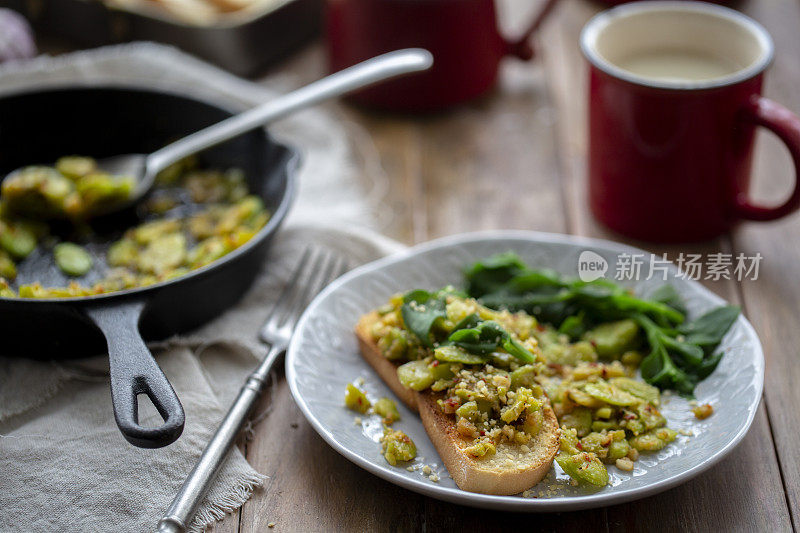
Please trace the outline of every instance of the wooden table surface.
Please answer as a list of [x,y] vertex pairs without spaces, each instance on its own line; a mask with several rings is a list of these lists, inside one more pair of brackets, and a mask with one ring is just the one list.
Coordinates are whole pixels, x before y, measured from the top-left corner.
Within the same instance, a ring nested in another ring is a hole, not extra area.
[[[673,531],[790,531],[800,524],[800,399],[800,326],[800,282],[797,274],[800,263],[800,215],[779,222],[744,225],[734,233],[710,243],[673,247],[631,243],[674,258],[677,252],[711,253],[716,251],[763,255],[758,281],[721,281],[708,284],[715,293],[741,306],[762,339],[767,360],[765,394],[750,432],[736,450],[711,470],[677,488],[637,502],[582,512],[534,515],[488,512],[437,501],[395,486],[360,469],[327,446],[304,419],[293,402],[282,376],[271,414],[256,427],[255,437],[244,446],[248,461],[270,479],[239,511],[214,527],[213,532],[264,532],[273,521],[275,531],[493,530],[556,529]],[[365,128],[376,148],[389,188],[381,204],[388,218],[385,233],[409,244],[464,231],[500,228],[528,229],[624,240],[598,226],[587,210],[585,177],[586,137],[585,131],[586,69],[576,44],[581,26],[602,7],[586,0],[563,0],[539,36],[539,58],[531,63],[505,62],[497,90],[486,98],[450,112],[419,118],[387,116],[336,104],[330,109]],[[767,78],[766,94],[800,112],[800,2],[796,0],[752,0],[732,5],[761,22],[774,35],[778,56]],[[764,134],[759,140],[755,178],[757,199],[778,201],[791,187],[792,170],[788,154],[774,139]],[[269,76],[283,76],[295,84],[318,78],[325,70],[322,46],[317,42],[276,68]],[[530,0],[501,0],[503,19],[520,23],[532,8]],[[372,181],[377,170],[374,166],[364,166],[365,183]]]

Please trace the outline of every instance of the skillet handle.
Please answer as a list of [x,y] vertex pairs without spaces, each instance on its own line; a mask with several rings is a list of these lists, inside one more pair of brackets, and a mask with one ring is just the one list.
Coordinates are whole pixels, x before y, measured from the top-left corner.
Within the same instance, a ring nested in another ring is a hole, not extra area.
[[[102,331],[106,338],[109,353],[111,388],[114,412],[117,424],[125,439],[135,446],[146,448],[157,448],[171,444],[181,435],[185,420],[184,410],[175,392],[145,344],[139,332],[138,323],[146,302],[135,300],[129,300],[113,306],[100,306],[88,308],[86,313]],[[144,427],[139,424],[137,396],[146,393],[164,420],[163,425],[156,427]]]

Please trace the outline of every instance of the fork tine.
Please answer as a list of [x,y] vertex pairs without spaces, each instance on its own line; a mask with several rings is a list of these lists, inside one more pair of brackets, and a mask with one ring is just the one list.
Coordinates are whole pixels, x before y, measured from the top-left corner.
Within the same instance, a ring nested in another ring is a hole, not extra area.
[[270,344],[274,343],[276,330],[292,329],[305,308],[321,289],[348,269],[348,261],[338,254],[325,249],[309,246],[305,251],[294,273],[261,328],[260,337],[262,341]]
[[262,324],[259,334],[259,338],[264,342],[271,343],[271,336],[270,331],[278,329],[286,316],[287,308],[287,304],[295,299],[299,290],[313,273],[316,262],[315,254],[316,250],[313,246],[308,246],[305,250],[297,266],[288,280],[278,299],[275,302],[270,313]]
[[326,273],[326,275],[321,277],[317,286],[310,296],[311,300],[329,284],[344,273],[347,269],[347,261],[341,256],[337,254],[333,254],[333,260],[330,267]]
[[[317,282],[308,292],[308,296],[303,306],[304,309],[327,285],[347,271],[347,260],[335,253],[331,253],[332,260],[327,270],[324,275],[319,276]],[[295,320],[298,318],[300,313],[298,313],[298,316],[295,316]]]
[[299,296],[293,301],[288,304],[286,308],[285,319],[281,321],[281,326],[292,325],[296,321],[303,310],[324,285],[334,268],[337,260],[337,256],[327,251],[322,251],[322,256],[313,272],[314,275],[310,277],[305,285],[299,292]]
[[298,301],[301,301],[304,290],[314,279],[319,267],[320,262],[324,256],[324,251],[313,246],[309,246],[309,259],[302,269],[298,269],[297,274],[293,279],[289,281],[286,290],[281,294],[281,298],[276,304],[276,313],[265,323],[264,327],[280,328],[285,322],[287,317],[291,315],[291,311]]
[[298,305],[302,305],[307,300],[309,291],[320,275],[326,269],[330,254],[323,248],[316,249],[315,255],[308,268],[308,274],[304,279],[302,284],[296,287],[292,299],[286,301],[284,317],[291,316]]
[[290,278],[281,292],[280,296],[274,303],[266,316],[264,324],[268,323],[276,315],[276,311],[281,307],[281,303],[289,297],[294,290],[301,275],[304,271],[311,255],[313,248],[310,246],[306,247],[296,268],[292,273]]

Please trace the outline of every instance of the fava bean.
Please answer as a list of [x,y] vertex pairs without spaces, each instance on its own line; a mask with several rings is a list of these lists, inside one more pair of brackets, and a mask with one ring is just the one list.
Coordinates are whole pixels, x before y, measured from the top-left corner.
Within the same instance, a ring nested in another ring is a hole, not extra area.
[[2,282],[6,283],[6,280],[15,280],[17,272],[16,270],[16,266],[11,257],[4,251],[0,249],[0,278],[4,278]]
[[591,485],[597,487],[602,487],[607,485],[609,481],[609,475],[605,466],[597,457],[594,453],[584,452],[573,455],[569,455],[565,453],[561,453],[556,457],[556,461],[563,470],[571,477],[580,483]]
[[400,462],[410,461],[416,457],[417,449],[413,441],[404,432],[386,427],[382,439],[382,450],[385,458],[392,466],[396,466]]
[[383,418],[383,423],[388,426],[396,421],[400,420],[400,414],[394,401],[384,397],[375,402],[373,409],[377,414]]
[[22,259],[26,257],[36,248],[37,240],[35,232],[26,224],[14,222],[0,222],[0,246],[15,259]]
[[345,394],[345,406],[362,414],[367,412],[371,406],[371,404],[364,393],[350,382],[346,387]]
[[582,407],[575,407],[572,411],[559,417],[560,424],[568,428],[574,428],[576,431],[578,436],[585,436],[592,430],[592,413],[590,409]]
[[97,164],[94,158],[78,156],[67,156],[57,159],[55,167],[63,176],[71,179],[76,180],[97,170]]
[[[241,170],[194,170],[195,161],[190,157],[159,175],[155,194],[136,210],[147,221],[130,229],[108,248],[105,260],[112,269],[90,288],[74,283],[67,287],[49,288],[35,282],[18,288],[22,297],[41,298],[98,294],[149,285],[185,275],[193,269],[203,267],[250,241],[271,218],[260,197],[248,195],[247,182]],[[0,184],[0,275],[6,288],[0,287],[0,296],[16,293],[7,283],[16,277],[17,262],[33,252],[40,240],[59,242],[49,231],[48,219],[68,217],[75,228],[71,234],[90,237],[92,229],[84,217],[92,207],[129,195],[135,183],[131,177],[113,175],[103,171],[94,159],[80,156],[67,156],[59,159],[54,166],[31,166],[14,173]],[[70,276],[82,276],[92,268],[92,257],[76,244],[62,243],[52,248],[57,267]],[[168,211],[177,215],[170,218],[157,217]],[[189,204],[190,195],[204,205]],[[390,348],[402,351],[401,345]]]
[[99,206],[115,203],[124,200],[130,196],[135,186],[135,181],[133,177],[113,176],[104,172],[95,172],[79,178],[76,184],[76,191],[80,198],[77,209],[73,207],[73,211],[67,213],[74,217],[81,217],[90,213]]
[[139,249],[136,243],[132,240],[127,238],[123,238],[110,246],[107,252],[107,261],[109,265],[114,267],[131,266],[135,265],[136,259],[139,252]]
[[590,342],[595,348],[600,357],[611,358],[618,358],[625,352],[635,347],[638,340],[639,326],[634,320],[630,319],[620,320],[620,321],[604,323],[599,325],[585,334],[584,339]]
[[174,233],[180,230],[181,225],[180,220],[174,219],[165,219],[148,222],[137,227],[130,231],[126,235],[133,239],[138,245],[145,245],[164,235]]
[[597,399],[609,404],[619,406],[630,406],[641,402],[641,399],[611,385],[605,382],[588,383],[583,387],[584,392]]
[[53,252],[56,264],[67,275],[76,277],[85,275],[92,268],[93,260],[90,254],[82,247],[72,243],[65,242],[56,245]]
[[640,398],[656,406],[660,404],[660,392],[658,388],[641,381],[637,381],[633,379],[624,377],[616,377],[608,381],[611,385],[636,397]]
[[184,235],[179,233],[171,233],[154,238],[137,256],[136,265],[140,271],[157,275],[163,275],[183,264],[186,258],[187,253],[186,248],[186,239]]
[[188,261],[191,268],[199,268],[216,260],[227,254],[232,249],[222,237],[209,237],[190,250],[188,254]]
[[421,391],[429,387],[436,381],[442,379],[450,379],[453,375],[448,363],[430,364],[423,360],[415,360],[404,364],[397,368],[398,378],[405,387],[410,388],[417,391]]
[[410,339],[409,334],[404,330],[397,327],[391,327],[384,335],[379,338],[378,342],[378,346],[384,356],[390,360],[401,360],[405,359],[408,351]]
[[489,357],[483,355],[471,353],[457,346],[443,346],[435,349],[434,352],[434,356],[438,361],[459,363],[472,365],[485,363]]

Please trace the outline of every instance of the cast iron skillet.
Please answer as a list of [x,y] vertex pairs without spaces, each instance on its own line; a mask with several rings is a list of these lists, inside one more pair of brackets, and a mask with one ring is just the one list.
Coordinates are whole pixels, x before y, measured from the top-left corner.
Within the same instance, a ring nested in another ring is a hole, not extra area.
[[[272,215],[268,224],[248,243],[214,263],[182,277],[147,287],[91,297],[37,300],[0,298],[0,354],[53,359],[109,353],[111,388],[116,421],[124,437],[135,446],[153,448],[168,445],[180,436],[184,423],[184,410],[171,386],[143,341],[160,339],[195,328],[234,304],[247,290],[263,265],[271,239],[287,213],[292,198],[299,159],[297,152],[272,140],[261,128],[200,154],[201,165],[217,168],[239,167],[245,171],[251,192],[261,196]],[[16,94],[0,99],[0,175],[25,164],[51,164],[61,155],[78,154],[99,157],[132,152],[149,153],[170,141],[219,121],[234,113],[212,103],[162,90],[125,87],[71,87]],[[136,223],[136,213],[132,210],[93,223],[101,235],[88,244],[96,259],[94,270],[78,281],[90,284],[102,275],[102,260],[106,248],[126,227]],[[51,253],[41,247],[18,265],[18,283],[42,282],[46,286],[62,286],[70,282],[53,263]],[[147,395],[165,421],[160,427],[144,427],[138,423],[137,395]]]

